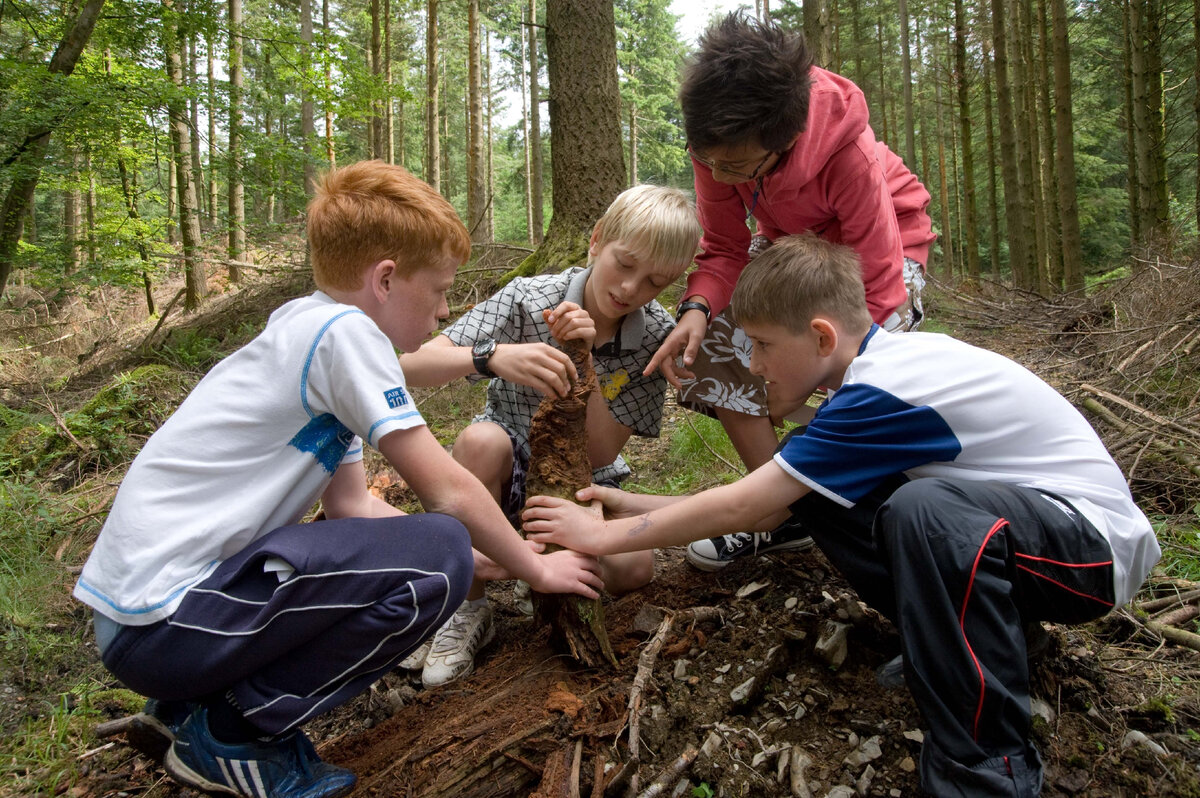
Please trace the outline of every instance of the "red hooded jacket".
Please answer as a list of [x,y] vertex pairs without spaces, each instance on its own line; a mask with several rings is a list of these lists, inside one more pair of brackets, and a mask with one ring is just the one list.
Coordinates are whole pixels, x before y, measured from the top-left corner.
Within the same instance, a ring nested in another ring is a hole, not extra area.
[[759,234],[771,239],[810,231],[825,239],[853,247],[861,258],[868,307],[874,320],[881,323],[907,298],[902,276],[905,255],[925,265],[934,236],[926,209],[931,199],[927,190],[896,154],[876,140],[868,122],[868,110],[862,91],[848,79],[813,66],[807,126],[797,141],[765,178],[731,186],[714,180],[710,169],[693,161],[697,207],[704,232],[696,269],[689,275],[685,296],[704,295],[716,315],[727,306],[739,275],[747,263],[751,234],[746,224],[747,210],[752,208]]

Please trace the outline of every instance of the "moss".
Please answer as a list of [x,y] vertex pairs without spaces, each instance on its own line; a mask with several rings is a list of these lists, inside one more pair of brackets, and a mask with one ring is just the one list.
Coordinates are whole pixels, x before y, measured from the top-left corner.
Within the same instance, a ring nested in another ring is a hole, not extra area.
[[586,264],[589,236],[588,231],[555,235],[546,239],[541,246],[526,258],[515,268],[500,277],[499,283],[503,285],[518,277],[526,277],[544,273],[561,271],[569,266]]

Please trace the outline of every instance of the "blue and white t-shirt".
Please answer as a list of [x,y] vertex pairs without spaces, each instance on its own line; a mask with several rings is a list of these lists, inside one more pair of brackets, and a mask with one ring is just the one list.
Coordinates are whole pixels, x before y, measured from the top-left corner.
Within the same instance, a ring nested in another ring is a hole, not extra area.
[[188,589],[207,577],[219,563],[269,531],[299,521],[323,493],[340,464],[361,461],[363,441],[375,446],[386,433],[425,424],[408,390],[392,344],[374,322],[356,307],[340,304],[322,292],[288,302],[273,313],[261,335],[214,367],[147,443],[128,470],[98,540],[74,590],[75,597],[122,624],[143,626],[171,615]]
[[1130,599],[1161,553],[1149,522],[1133,501],[1126,480],[1089,423],[1067,400],[1030,371],[1000,355],[936,333],[891,334],[874,326],[847,370],[843,383],[821,406],[803,435],[793,436],[774,459],[786,471],[817,492],[846,507],[853,506],[889,475],[903,474],[911,479],[931,477],[1002,482],[1046,491],[1068,500],[1107,538],[1114,555],[1114,587],[1118,606]]

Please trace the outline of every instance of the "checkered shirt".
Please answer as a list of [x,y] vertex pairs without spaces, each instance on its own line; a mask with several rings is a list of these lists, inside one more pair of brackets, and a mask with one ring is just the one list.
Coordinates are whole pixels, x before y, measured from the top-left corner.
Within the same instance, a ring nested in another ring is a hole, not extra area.
[[[641,437],[658,437],[667,383],[659,371],[646,378],[641,372],[674,326],[672,316],[654,300],[624,316],[613,347],[605,346],[593,351],[593,363],[601,389],[612,417]],[[561,348],[551,335],[541,313],[569,300],[583,306],[584,287],[592,269],[573,267],[560,273],[516,279],[442,331],[455,345],[468,346],[481,339],[494,338],[500,343],[545,343]],[[489,382],[485,410],[473,421],[494,421],[510,431],[527,456],[529,451],[528,428],[543,395],[531,388],[496,378]],[[631,471],[620,455],[615,462],[593,471],[593,481],[625,478]],[[482,379],[475,374],[467,379]]]

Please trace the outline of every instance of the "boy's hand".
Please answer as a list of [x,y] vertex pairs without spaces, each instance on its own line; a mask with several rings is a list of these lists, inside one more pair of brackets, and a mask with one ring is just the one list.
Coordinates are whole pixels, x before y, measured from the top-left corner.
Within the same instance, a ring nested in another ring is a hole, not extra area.
[[[495,581],[512,579],[516,578],[502,566],[476,549],[472,549],[474,564],[474,574],[476,579],[482,581]],[[526,539],[526,543],[531,550],[539,554],[545,550],[545,544]]]
[[522,525],[529,539],[541,543],[553,543],[580,552],[596,555],[601,554],[600,545],[606,535],[606,525],[593,509],[568,500],[549,496],[528,497],[525,509],[522,514]]
[[[695,358],[707,330],[707,321],[701,312],[694,310],[684,314],[674,329],[667,337],[653,356],[644,370],[643,375],[648,376],[660,367],[665,378],[677,390],[681,388],[680,379],[694,379],[695,375],[689,369]],[[682,363],[676,362],[682,354]]]
[[489,362],[489,367],[497,376],[510,382],[530,387],[547,396],[566,396],[576,377],[576,369],[569,356],[563,351],[544,343],[526,343],[522,344],[499,344]]
[[594,321],[584,309],[575,303],[566,300],[552,310],[543,311],[543,315],[553,337],[561,343],[571,340],[579,340],[584,342],[588,351],[592,348],[596,334],[596,329]]
[[591,503],[594,508],[599,503],[604,515],[611,518],[621,518],[630,517],[644,512],[644,508],[636,507],[630,500],[633,495],[619,488],[607,487],[593,484],[576,492],[575,497],[579,503]]
[[543,567],[542,574],[537,580],[530,580],[531,587],[538,592],[547,593],[571,593],[578,594],[590,599],[598,598],[604,584],[600,574],[600,566],[596,557],[565,548],[538,558]]

